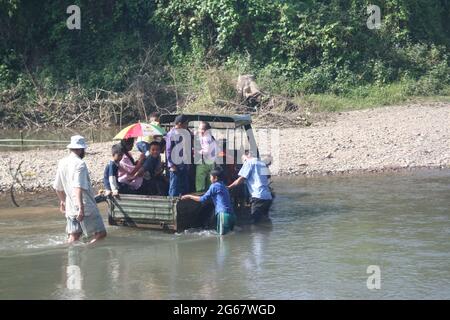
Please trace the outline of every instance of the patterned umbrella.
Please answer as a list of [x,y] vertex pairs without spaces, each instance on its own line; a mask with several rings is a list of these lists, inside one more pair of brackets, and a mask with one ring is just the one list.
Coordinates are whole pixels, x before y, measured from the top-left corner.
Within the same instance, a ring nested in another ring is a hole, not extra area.
[[130,138],[149,136],[161,135],[165,135],[166,133],[164,129],[158,125],[154,124],[142,123],[135,123],[121,130],[112,140],[118,140]]

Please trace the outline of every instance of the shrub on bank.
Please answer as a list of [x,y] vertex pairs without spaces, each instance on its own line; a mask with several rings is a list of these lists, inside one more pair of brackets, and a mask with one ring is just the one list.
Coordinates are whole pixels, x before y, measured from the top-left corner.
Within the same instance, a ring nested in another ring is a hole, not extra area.
[[366,27],[368,1],[274,0],[225,1],[221,0],[97,1],[79,0],[75,2],[82,8],[82,30],[67,30],[64,15],[68,2],[46,0],[37,2],[0,0],[0,79],[1,123],[22,126],[47,124],[65,126],[77,117],[88,124],[120,123],[144,118],[153,110],[170,111],[183,110],[187,111],[232,112],[241,111],[234,87],[238,74],[253,74],[266,96],[281,96],[298,104],[311,104],[321,111],[398,103],[416,96],[448,95],[450,83],[449,68],[450,28],[448,22],[450,7],[437,0],[386,0],[381,3],[382,28],[371,30]]

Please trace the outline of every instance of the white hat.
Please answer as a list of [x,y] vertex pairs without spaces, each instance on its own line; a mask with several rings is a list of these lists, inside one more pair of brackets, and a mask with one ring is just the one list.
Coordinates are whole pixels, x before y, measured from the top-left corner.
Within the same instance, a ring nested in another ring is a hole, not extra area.
[[80,135],[76,135],[71,137],[71,141],[69,145],[67,145],[67,148],[70,149],[86,149],[87,147],[87,145],[85,141],[85,138]]

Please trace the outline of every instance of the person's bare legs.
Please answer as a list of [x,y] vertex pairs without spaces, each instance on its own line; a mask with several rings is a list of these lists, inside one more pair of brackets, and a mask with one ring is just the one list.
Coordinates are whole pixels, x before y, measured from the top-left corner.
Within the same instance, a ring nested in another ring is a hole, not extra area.
[[69,234],[68,238],[68,242],[69,244],[79,240],[82,234],[83,233],[72,233],[74,234]]
[[106,237],[107,233],[106,231],[101,231],[103,232],[97,232],[94,234],[94,238],[88,243],[91,244],[92,244]]

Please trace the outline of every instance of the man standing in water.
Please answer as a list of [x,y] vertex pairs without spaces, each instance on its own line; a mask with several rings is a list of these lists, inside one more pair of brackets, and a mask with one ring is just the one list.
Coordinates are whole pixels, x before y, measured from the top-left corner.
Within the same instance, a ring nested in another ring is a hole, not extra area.
[[71,142],[67,147],[70,151],[69,155],[59,161],[55,180],[53,186],[57,194],[60,201],[60,211],[65,214],[67,220],[66,231],[68,235],[68,242],[70,243],[79,240],[83,232],[86,237],[94,236],[90,243],[93,243],[100,239],[106,237],[106,230],[98,208],[96,204],[86,163],[83,160],[87,146],[83,137],[79,135],[71,136]]
[[258,159],[253,157],[249,150],[242,156],[243,165],[238,174],[240,177],[227,187],[230,189],[242,183],[246,182],[247,187],[251,196],[251,215],[254,223],[257,223],[264,217],[268,218],[269,209],[272,203],[272,194],[269,185],[269,179],[270,173],[266,164]]

